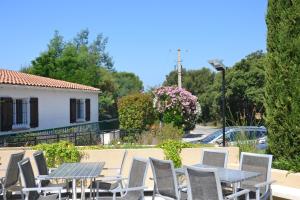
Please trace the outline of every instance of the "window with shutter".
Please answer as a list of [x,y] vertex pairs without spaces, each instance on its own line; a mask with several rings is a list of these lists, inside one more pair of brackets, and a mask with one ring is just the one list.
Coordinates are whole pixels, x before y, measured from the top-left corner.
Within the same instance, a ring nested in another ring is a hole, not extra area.
[[13,102],[12,98],[9,98],[4,97],[0,98],[0,109],[1,119],[0,121],[1,131],[7,131],[12,130],[13,120]]
[[28,109],[29,111],[28,99],[26,98],[20,98],[16,99],[13,99],[13,124],[12,129],[25,129],[29,128],[28,116],[29,114]]

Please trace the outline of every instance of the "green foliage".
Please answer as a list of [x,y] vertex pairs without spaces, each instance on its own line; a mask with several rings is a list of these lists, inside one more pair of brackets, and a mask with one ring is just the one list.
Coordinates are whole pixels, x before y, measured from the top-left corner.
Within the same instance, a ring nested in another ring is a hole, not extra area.
[[300,1],[284,0],[269,0],[268,5],[268,10],[266,20],[268,29],[267,40],[267,48],[268,52],[267,59],[267,63],[265,68],[266,78],[265,104],[266,110],[266,121],[268,125],[268,142],[269,152],[275,156],[275,160],[288,160],[291,164],[290,160],[299,160],[298,157],[300,153],[300,128],[299,124],[300,118],[300,77],[299,79],[300,70]]
[[[200,119],[203,122],[207,122],[212,121],[217,119],[217,114],[216,109],[213,109],[216,93],[218,93],[217,88],[213,89],[213,83],[215,78],[215,74],[207,68],[203,68],[199,70],[188,70],[184,69],[182,70],[183,80],[182,84],[185,89],[189,91],[194,95],[198,96],[201,108],[201,112]],[[177,85],[177,71],[171,71],[166,77],[166,79],[162,85],[168,86]]]
[[72,143],[64,141],[61,141],[63,142],[48,144],[39,144],[32,148],[35,150],[40,150],[44,151],[47,162],[48,167],[56,167],[62,164],[62,163],[79,162],[82,156],[82,155],[79,151]]
[[131,95],[125,96],[119,99],[118,104],[118,111],[119,115],[120,127],[121,129],[130,130],[137,129],[142,130],[146,128],[146,126],[152,124],[154,121],[154,113],[152,97],[150,95],[141,93],[137,93]]
[[251,138],[248,138],[245,133],[240,133],[242,134],[238,134],[236,140],[236,146],[239,147],[239,151],[240,153],[243,152],[260,153],[264,153],[264,151],[262,150],[257,149],[257,144],[255,140],[251,140]]
[[[256,113],[260,113],[262,117],[265,111],[263,103],[264,99],[264,91],[265,77],[264,68],[266,57],[262,51],[257,51],[250,54],[230,68],[226,68],[226,117],[228,125],[232,125],[241,119],[245,119],[247,125],[256,125],[263,123],[262,119],[256,119]],[[221,100],[221,92],[222,80],[221,73],[215,73],[206,68],[202,68],[201,70],[183,70],[183,87],[190,91],[195,95],[198,96],[201,108],[201,112],[200,121],[204,123],[221,120],[221,114],[220,110]],[[173,70],[166,78],[164,85],[177,85],[177,73]]]
[[139,77],[132,73],[124,72],[117,72],[119,73],[114,73],[114,75],[116,82],[118,86],[118,96],[120,97],[135,93],[140,92],[143,90],[143,84]]
[[159,147],[163,149],[165,155],[165,159],[168,160],[172,160],[173,162],[175,167],[177,168],[182,166],[182,162],[181,159],[180,154],[183,148],[188,148],[194,146],[188,143],[182,143],[181,141],[175,140],[166,140],[166,141],[159,145]]
[[298,156],[293,159],[285,158],[281,158],[277,159],[272,162],[272,167],[278,169],[291,171],[290,172],[296,173],[300,172],[300,156]]
[[173,124],[163,124],[161,128],[158,123],[156,123],[152,125],[149,130],[143,131],[138,139],[138,143],[143,144],[153,145],[162,143],[167,140],[171,139],[172,140],[181,140],[183,133],[184,133],[182,128],[178,128],[177,126],[173,126]]
[[115,118],[118,116],[117,111],[116,99],[126,94],[142,90],[143,86],[139,78],[134,73],[116,72],[113,66],[113,62],[106,49],[108,38],[104,38],[102,34],[98,34],[92,42],[89,41],[89,32],[87,29],[81,31],[70,41],[65,41],[63,37],[56,31],[53,38],[50,41],[46,50],[39,55],[36,59],[31,62],[31,66],[26,67],[21,69],[21,71],[28,73],[72,82],[92,86],[100,89],[101,93],[99,97],[99,116],[100,120],[105,119]]
[[265,76],[264,72],[265,58],[265,54],[261,51],[257,51],[247,56],[239,62],[235,64],[232,68],[226,71],[226,88],[227,118],[227,122],[230,126],[241,120],[245,120],[245,125],[259,125],[263,121],[260,119],[256,119],[256,113],[260,113],[261,117],[264,113],[264,108],[263,104],[264,98],[264,92]]

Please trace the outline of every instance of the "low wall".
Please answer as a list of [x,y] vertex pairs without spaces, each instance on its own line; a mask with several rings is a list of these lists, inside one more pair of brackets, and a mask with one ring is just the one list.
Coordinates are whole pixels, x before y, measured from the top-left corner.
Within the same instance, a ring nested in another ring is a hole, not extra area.
[[[110,168],[115,168],[120,166],[121,160],[125,149],[105,149],[103,150],[83,150],[84,156],[80,162],[105,162],[105,167]],[[128,155],[125,164],[123,174],[126,176],[128,176],[131,163],[133,157],[138,157],[147,158],[152,157],[160,159],[164,159],[164,154],[162,149],[156,148],[146,148],[144,149],[128,149]],[[276,180],[276,186],[290,187],[296,189],[297,191],[300,190],[300,173],[289,173],[283,170],[272,169],[272,180]],[[25,157],[29,157],[33,165],[34,173],[37,174],[37,171],[32,155],[34,151],[27,148],[0,148],[0,161],[1,165],[0,168],[6,168],[10,154],[25,150]],[[201,152],[202,148],[186,148],[188,149],[183,149],[181,154],[182,160],[183,165],[192,165],[200,162],[201,158]],[[228,163],[228,168],[238,168],[239,164],[239,149],[236,147],[229,147],[225,149],[229,150]],[[153,188],[153,182],[148,179],[153,176],[149,165],[149,170],[147,175],[146,184],[150,190]],[[115,171],[104,170],[102,175],[113,175]],[[284,195],[280,195],[280,191],[274,191],[274,193],[280,197],[285,197]],[[4,171],[0,170],[0,176],[4,176]]]

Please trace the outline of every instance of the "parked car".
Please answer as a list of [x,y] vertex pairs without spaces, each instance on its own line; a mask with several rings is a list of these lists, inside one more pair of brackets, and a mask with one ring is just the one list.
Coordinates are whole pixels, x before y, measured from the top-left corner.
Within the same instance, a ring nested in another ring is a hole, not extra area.
[[[259,143],[260,139],[262,143],[264,138],[266,139],[263,141],[266,141],[267,129],[263,126],[258,127],[256,126],[236,126],[234,127],[226,127],[225,130],[225,139],[227,143],[232,143],[236,142],[239,138],[244,137],[243,139],[250,140],[252,140]],[[222,129],[220,129],[215,132],[200,140],[200,143],[211,144],[222,144],[223,138],[223,133]]]

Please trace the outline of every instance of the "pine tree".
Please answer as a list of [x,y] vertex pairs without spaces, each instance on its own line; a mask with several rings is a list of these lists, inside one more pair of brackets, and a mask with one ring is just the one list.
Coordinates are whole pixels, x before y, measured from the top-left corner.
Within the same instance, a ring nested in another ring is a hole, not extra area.
[[265,100],[266,116],[266,120],[268,127],[269,151],[277,158],[294,159],[295,157],[300,155],[300,0],[269,0],[268,5],[268,9],[266,19],[268,29],[267,40],[267,52],[268,50],[266,69],[265,67],[266,77]]

